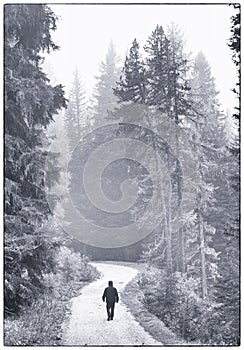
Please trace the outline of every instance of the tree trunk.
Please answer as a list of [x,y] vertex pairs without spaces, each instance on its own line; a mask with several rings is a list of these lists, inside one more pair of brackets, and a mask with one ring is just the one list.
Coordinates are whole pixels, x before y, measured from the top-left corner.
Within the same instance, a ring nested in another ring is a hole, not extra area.
[[182,226],[179,231],[179,238],[180,258],[180,271],[183,275],[184,274],[186,270],[185,265],[185,250],[184,233],[184,229]]
[[199,212],[198,214],[199,222],[199,230],[200,248],[201,266],[201,275],[202,293],[202,297],[204,300],[207,296],[207,279],[206,274],[205,255],[205,246],[203,220],[202,216]]
[[169,199],[168,203],[164,203],[166,204],[166,232],[165,236],[166,246],[166,256],[167,270],[167,274],[169,277],[172,273],[173,268],[172,257],[172,236],[171,223],[172,219],[171,214],[171,193],[170,191]]
[[[168,276],[172,274],[172,270],[173,265],[172,260],[172,240],[171,219],[172,221],[171,214],[171,192],[169,191],[170,193],[168,203],[165,200],[163,195],[164,189],[161,188],[160,190],[162,194],[162,200],[164,203],[164,207],[162,215],[164,219],[165,232],[164,237],[166,244],[166,266],[167,274]],[[154,149],[156,154],[155,158],[156,166],[156,171],[159,175],[161,179],[163,175],[162,176],[159,165],[159,161],[158,159],[159,155],[157,153],[156,141],[154,137],[153,136],[153,141],[152,139]],[[147,120],[149,126],[152,131],[152,125],[151,121],[149,118],[147,113],[145,116]]]
[[[172,39],[173,49],[173,87],[174,91],[173,93],[172,112],[172,116],[174,120],[178,127],[179,127],[179,113],[178,108],[177,87],[177,76],[175,67],[176,61],[175,38],[173,34],[173,41]],[[179,230],[178,235],[178,240],[179,252],[176,252],[180,255],[176,258],[177,262],[177,271],[180,271],[182,274],[185,273],[186,268],[185,267],[185,247],[184,230],[182,226]],[[182,189],[180,185],[180,178],[179,173],[178,171],[177,178],[177,192],[178,198],[181,198]],[[176,150],[177,154],[176,155],[178,160],[179,152],[179,147],[180,149],[179,140],[178,129],[176,129]],[[181,212],[180,210],[180,214],[181,216]]]
[[[177,258],[177,263],[178,267],[177,271],[180,271],[182,274],[185,273],[186,268],[185,267],[185,240],[184,227],[180,227],[179,231],[178,232],[178,244],[179,250],[177,253],[179,254]],[[181,198],[182,190],[180,183],[180,175],[178,171],[177,176],[177,191],[178,199]],[[179,146],[180,148],[179,141],[178,131],[176,128],[176,136],[175,134],[176,140],[176,150],[177,154],[176,155],[178,160]],[[177,125],[179,124],[178,115],[178,110],[176,105],[175,107],[175,115],[174,119]],[[182,214],[181,209],[179,215],[181,216]]]

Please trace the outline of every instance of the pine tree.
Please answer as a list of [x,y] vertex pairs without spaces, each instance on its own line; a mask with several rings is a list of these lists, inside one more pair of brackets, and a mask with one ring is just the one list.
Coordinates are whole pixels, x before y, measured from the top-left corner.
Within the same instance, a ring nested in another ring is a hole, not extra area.
[[114,94],[113,89],[119,76],[118,59],[113,43],[111,41],[106,55],[104,63],[103,60],[100,65],[100,75],[96,77],[97,81],[95,88],[94,97],[96,101],[96,105],[99,110],[104,106],[114,103],[118,100]]
[[[52,257],[52,252],[54,245],[51,238],[41,228],[48,216],[49,210],[45,194],[44,179],[45,175],[44,166],[47,153],[45,149],[48,144],[44,131],[60,108],[65,106],[64,92],[61,85],[51,86],[45,74],[40,67],[42,59],[41,52],[58,48],[51,38],[51,31],[56,29],[56,16],[47,5],[18,5],[5,5],[5,234],[4,238],[5,248],[5,311],[14,313],[18,311],[23,304],[30,303],[36,295],[42,291],[42,274],[53,268]],[[58,172],[54,165],[53,172],[53,181],[57,180]],[[49,155],[49,159],[53,158],[55,164],[56,155]]]
[[212,284],[217,275],[217,254],[214,248],[213,242],[216,229],[216,223],[209,218],[216,205],[214,196],[217,185],[216,180],[218,176],[218,154],[223,152],[224,143],[223,136],[223,128],[221,124],[222,113],[219,110],[219,105],[217,99],[217,93],[214,81],[212,77],[210,67],[204,55],[200,52],[196,57],[194,64],[194,69],[193,78],[191,84],[191,97],[194,102],[193,106],[191,126],[189,131],[192,136],[192,142],[194,150],[198,156],[199,165],[198,169],[199,177],[199,181],[196,208],[197,221],[192,233],[195,239],[190,239],[190,245],[195,246],[195,254],[191,255],[191,249],[189,249],[188,262],[188,270],[189,274],[194,273],[190,265],[194,265],[199,268],[197,275],[201,283],[201,293],[203,298],[207,297],[208,293],[208,284]]
[[[186,74],[188,69],[186,56],[183,51],[183,40],[179,30],[175,25],[171,25],[166,36],[162,26],[157,26],[148,39],[145,48],[147,54],[146,65],[147,88],[148,94],[147,104],[157,107],[160,111],[165,112],[168,116],[174,120],[177,125],[180,125],[181,119],[188,114],[189,103],[187,99],[186,94],[189,90]],[[184,228],[181,228],[178,233],[178,240],[176,256],[177,256],[175,268],[183,273],[185,272],[184,233]],[[181,198],[180,177],[180,173],[176,180],[178,198]],[[168,230],[170,230],[171,224],[171,209],[167,207],[168,219]],[[179,149],[178,136],[176,133],[176,148]]]
[[[170,72],[169,77],[169,83],[171,86],[171,98],[170,96],[171,103],[169,115],[180,128],[181,125],[181,120],[188,117],[189,108],[191,104],[187,96],[187,94],[190,89],[187,75],[189,68],[187,56],[184,52],[184,45],[183,36],[179,28],[173,23],[168,27],[167,34],[170,43],[169,52],[169,68]],[[184,274],[186,270],[185,265],[185,229],[183,225],[176,234],[177,238],[177,241],[175,254],[176,270]],[[177,192],[178,198],[181,198],[180,174],[178,172],[178,177],[176,180]],[[175,135],[176,141],[176,149],[178,153],[180,147],[178,134]]]
[[120,79],[117,85],[114,89],[114,93],[119,99],[119,101],[131,101],[137,103],[145,103],[146,99],[146,84],[145,71],[144,64],[141,58],[139,51],[139,44],[135,38],[130,49],[129,54],[126,58]]
[[80,140],[82,135],[82,131],[88,127],[88,119],[87,108],[88,110],[86,95],[85,90],[80,79],[78,70],[76,69],[74,73],[74,77],[69,95],[69,100],[67,110],[65,116],[65,123],[66,125],[70,151],[72,151],[76,145],[79,140]]
[[147,69],[148,95],[147,104],[150,105],[157,106],[162,111],[170,115],[177,121],[180,115],[185,115],[186,101],[185,94],[189,89],[185,75],[187,70],[187,60],[183,52],[183,42],[179,31],[175,25],[172,25],[167,36],[162,27],[157,25],[156,28],[148,38],[146,46],[144,48],[147,54],[146,63]]

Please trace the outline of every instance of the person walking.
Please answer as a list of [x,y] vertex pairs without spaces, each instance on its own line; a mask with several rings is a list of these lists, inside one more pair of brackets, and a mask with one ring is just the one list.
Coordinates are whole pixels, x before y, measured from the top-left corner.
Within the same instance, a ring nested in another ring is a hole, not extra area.
[[109,281],[108,283],[108,287],[105,288],[102,298],[102,299],[104,303],[106,299],[106,306],[108,318],[107,319],[108,321],[113,320],[114,316],[114,312],[115,302],[118,303],[119,299],[118,293],[116,288],[114,287],[113,286],[113,281]]

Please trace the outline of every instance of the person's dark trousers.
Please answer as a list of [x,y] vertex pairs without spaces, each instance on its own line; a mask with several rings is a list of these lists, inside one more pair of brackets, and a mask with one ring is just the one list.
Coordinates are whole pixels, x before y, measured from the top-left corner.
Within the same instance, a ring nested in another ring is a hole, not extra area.
[[115,304],[114,302],[112,303],[107,303],[106,308],[107,306],[107,309],[108,319],[113,320],[114,314],[114,308]]

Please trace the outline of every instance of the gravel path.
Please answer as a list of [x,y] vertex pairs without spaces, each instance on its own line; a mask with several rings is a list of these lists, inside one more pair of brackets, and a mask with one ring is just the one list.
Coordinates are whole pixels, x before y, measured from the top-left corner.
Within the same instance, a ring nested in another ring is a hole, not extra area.
[[121,292],[128,282],[134,278],[139,271],[135,268],[104,263],[92,263],[102,274],[101,278],[85,287],[81,291],[81,295],[73,299],[72,308],[72,313],[69,321],[65,327],[63,334],[63,345],[81,345],[79,346],[89,345],[162,345],[151,336],[144,329],[134,318],[126,306],[121,301],[115,305],[115,316],[113,321],[107,321],[106,308],[106,304],[102,302],[102,296],[104,288],[108,285],[108,280],[112,280],[119,293]]

